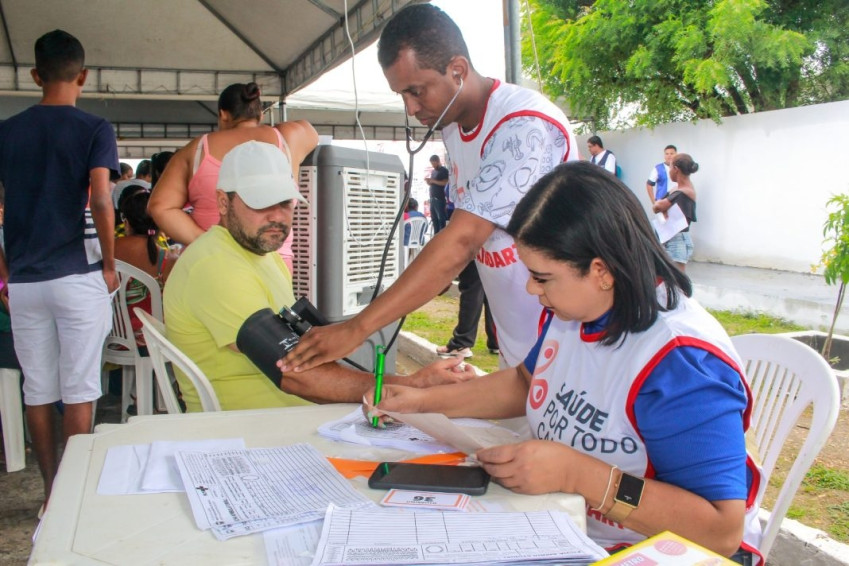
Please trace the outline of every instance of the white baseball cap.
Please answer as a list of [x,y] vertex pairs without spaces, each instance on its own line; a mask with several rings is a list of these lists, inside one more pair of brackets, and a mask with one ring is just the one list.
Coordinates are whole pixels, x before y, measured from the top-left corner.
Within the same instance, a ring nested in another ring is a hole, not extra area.
[[301,195],[295,182],[289,160],[282,150],[273,144],[255,141],[248,141],[233,148],[223,158],[218,177],[217,188],[226,192],[236,192],[247,206],[257,211],[285,201],[295,199],[307,204],[306,199]]

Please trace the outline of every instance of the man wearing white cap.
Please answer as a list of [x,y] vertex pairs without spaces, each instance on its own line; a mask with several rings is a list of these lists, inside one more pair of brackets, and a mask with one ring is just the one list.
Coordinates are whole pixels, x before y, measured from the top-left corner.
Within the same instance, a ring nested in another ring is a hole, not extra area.
[[[251,140],[235,147],[223,159],[218,180],[217,200],[221,221],[190,245],[173,268],[164,290],[164,309],[169,339],[201,368],[212,384],[224,410],[304,405],[313,402],[358,402],[375,381],[372,374],[352,370],[333,363],[325,364],[307,372],[283,374],[279,390],[236,346],[236,337],[243,322],[259,309],[270,308],[275,312],[294,303],[290,272],[276,251],[288,236],[292,223],[295,200],[306,203],[296,186],[289,160],[275,145]],[[390,376],[387,381],[423,386],[462,380],[473,376],[472,370],[455,371],[458,360],[439,361],[409,377]],[[200,404],[196,392],[187,379],[177,376],[189,411],[200,411]]]

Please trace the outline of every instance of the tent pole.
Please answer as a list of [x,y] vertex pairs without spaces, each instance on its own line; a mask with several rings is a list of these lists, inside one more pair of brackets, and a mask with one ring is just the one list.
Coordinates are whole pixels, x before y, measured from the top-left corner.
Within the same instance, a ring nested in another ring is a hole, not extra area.
[[520,84],[522,75],[521,58],[520,30],[521,20],[519,8],[519,0],[503,0],[504,41],[505,53],[505,77],[507,82],[514,84]]

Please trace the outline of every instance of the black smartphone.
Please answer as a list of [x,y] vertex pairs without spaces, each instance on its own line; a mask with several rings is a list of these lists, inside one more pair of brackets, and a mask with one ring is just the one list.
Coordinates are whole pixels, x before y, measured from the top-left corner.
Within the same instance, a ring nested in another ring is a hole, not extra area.
[[373,489],[388,489],[392,488],[410,490],[461,493],[472,495],[481,495],[485,493],[490,480],[489,474],[481,467],[422,464],[398,462],[385,462],[378,465],[368,482],[369,487]]

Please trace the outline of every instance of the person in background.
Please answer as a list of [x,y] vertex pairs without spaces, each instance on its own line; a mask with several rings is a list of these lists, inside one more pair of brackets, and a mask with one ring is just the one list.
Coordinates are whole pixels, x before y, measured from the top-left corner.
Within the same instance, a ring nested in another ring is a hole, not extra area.
[[444,192],[446,205],[446,225],[448,221],[449,222],[452,216],[455,209],[454,203],[450,195],[450,185],[451,184],[447,183],[444,188]]
[[[424,218],[426,217],[418,210],[418,202],[414,197],[409,197],[404,217],[404,220],[417,217]],[[411,227],[405,224],[404,229],[404,245],[408,247],[410,240]]]
[[593,135],[588,140],[587,144],[588,150],[591,155],[590,162],[605,169],[615,175],[616,173],[616,160],[615,156],[611,151],[604,149],[603,142],[599,136]]
[[[244,322],[257,311],[268,308],[275,312],[295,302],[290,273],[276,251],[287,236],[291,226],[295,200],[305,202],[295,183],[289,159],[271,144],[249,141],[234,147],[222,160],[217,193],[221,217],[219,225],[212,227],[184,251],[169,277],[164,290],[164,307],[168,338],[200,368],[210,381],[224,410],[279,407],[335,402],[358,402],[374,380],[374,374],[350,369],[335,363],[328,363],[312,371],[300,373],[283,373],[278,388],[236,346],[237,335]],[[474,372],[463,364],[461,359],[439,360],[411,376],[389,376],[389,381],[425,386],[474,378]],[[201,410],[196,388],[178,371],[178,381],[189,412]]]
[[[402,96],[407,111],[426,127],[439,127],[447,150],[447,166],[455,209],[450,223],[429,242],[395,282],[356,316],[344,322],[312,329],[284,359],[283,370],[305,370],[351,353],[371,334],[419,307],[443,291],[473,258],[494,314],[502,364],[516,365],[537,336],[542,309],[523,289],[527,270],[516,255],[512,237],[504,231],[515,207],[534,182],[562,161],[578,159],[577,145],[566,117],[559,108],[535,91],[482,76],[473,68],[463,36],[455,22],[438,7],[426,3],[408,5],[397,13],[383,29],[378,46],[378,58],[391,89]],[[528,150],[527,141],[532,139],[535,151]]]
[[0,278],[7,283],[16,353],[24,374],[24,400],[28,427],[44,484],[45,506],[49,499],[58,465],[55,404],[60,399],[64,405],[61,430],[64,438],[90,432],[93,420],[93,404],[101,395],[101,367],[103,343],[111,328],[111,296],[118,286],[113,250],[114,210],[110,192],[110,173],[119,171],[117,145],[113,127],[105,120],[75,108],[86,80],[85,52],[80,42],[66,31],[54,30],[39,37],[35,44],[35,67],[30,74],[43,93],[39,103],[0,123],[0,179],[6,190],[4,227],[6,252],[0,263]]
[[[150,213],[160,228],[174,241],[187,246],[219,221],[219,211],[216,200],[216,184],[222,159],[233,147],[250,140],[272,144],[280,148],[296,167],[318,143],[318,134],[307,121],[282,122],[273,127],[261,124],[263,110],[259,86],[252,82],[246,84],[238,83],[230,85],[221,92],[218,103],[218,131],[198,137],[176,153],[153,191],[150,202]],[[291,272],[291,235],[282,254],[290,257],[288,266]],[[187,202],[192,206],[190,217],[183,210]]]
[[425,182],[429,185],[430,207],[430,212],[434,235],[445,227],[447,220],[446,200],[445,189],[448,184],[449,178],[449,173],[446,167],[442,165],[438,155],[432,155],[430,158],[430,163],[432,167],[432,171],[429,177],[425,178]]
[[146,159],[139,162],[136,168],[135,177],[119,180],[112,189],[112,196],[113,206],[116,212],[117,217],[118,203],[119,199],[125,188],[131,185],[139,185],[149,190],[151,189],[152,172],[151,167],[151,161]]
[[665,147],[664,152],[664,161],[656,165],[651,171],[646,184],[646,189],[652,206],[656,200],[664,198],[667,193],[675,190],[675,182],[669,178],[670,168],[674,158],[677,153],[677,147],[670,144]]
[[[159,230],[147,211],[150,192],[140,187],[134,192],[129,192],[122,196],[120,207],[120,213],[125,229],[125,236],[115,239],[115,258],[138,268],[153,277],[162,288],[176,260],[179,256],[179,252],[159,246]],[[137,343],[141,346],[145,344],[141,330],[142,324],[133,311],[134,307],[139,307],[149,313],[151,312],[149,289],[143,284],[134,280],[128,284],[127,295],[128,310]]]
[[458,321],[446,346],[437,347],[436,351],[438,355],[445,357],[461,356],[470,359],[473,355],[472,349],[476,343],[480,318],[483,312],[485,319],[485,328],[487,347],[491,354],[499,354],[496,330],[490,307],[479,276],[477,270],[476,262],[472,261],[461,271],[458,277],[459,306],[458,313]]
[[163,151],[153,154],[151,157],[151,187],[155,187],[164,172],[167,165],[170,160],[174,155],[174,151]]
[[118,207],[116,210],[116,225],[114,233],[115,238],[123,238],[126,234],[126,226],[120,211],[122,204],[126,199],[135,194],[141,192],[149,193],[150,189],[141,184],[129,184],[123,188],[118,198]]
[[677,153],[674,158],[669,173],[669,180],[676,185],[666,196],[656,201],[653,206],[653,212],[667,214],[669,209],[673,206],[679,206],[687,222],[687,227],[663,244],[670,256],[679,268],[684,271],[688,262],[692,256],[694,249],[693,243],[689,231],[690,224],[696,221],[696,193],[689,176],[698,171],[699,167],[698,163],[694,162],[690,155],[683,153]]
[[528,270],[527,289],[549,313],[537,342],[518,366],[464,383],[418,390],[396,385],[384,386],[381,400],[370,416],[386,411],[444,414],[449,417],[506,418],[526,415],[533,440],[480,450],[474,455],[492,477],[505,487],[522,494],[577,493],[587,501],[587,534],[610,553],[668,529],[742,564],[760,560],[757,550],[761,533],[758,513],[765,482],[760,469],[746,451],[745,439],[752,403],[739,355],[721,325],[691,298],[692,284],[666,255],[634,194],[614,177],[587,163],[563,164],[537,182],[518,205],[507,227]]
[[119,181],[128,180],[133,178],[134,172],[132,168],[129,164],[122,162],[121,161],[119,165],[120,169],[120,174]]

